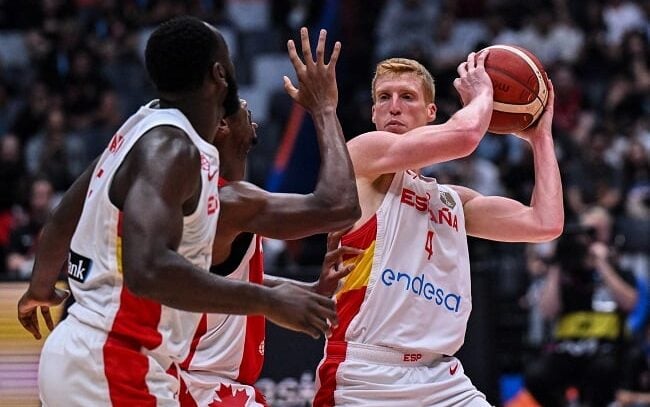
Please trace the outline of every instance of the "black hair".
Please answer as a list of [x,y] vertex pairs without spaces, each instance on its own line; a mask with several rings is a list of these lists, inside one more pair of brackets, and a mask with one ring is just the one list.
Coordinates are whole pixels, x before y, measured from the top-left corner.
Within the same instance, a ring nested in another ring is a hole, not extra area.
[[181,16],[162,23],[150,36],[147,43],[145,53],[146,69],[157,90],[161,92],[184,92],[198,89],[216,61],[223,55],[227,55],[225,42],[216,32],[199,19],[189,16]]

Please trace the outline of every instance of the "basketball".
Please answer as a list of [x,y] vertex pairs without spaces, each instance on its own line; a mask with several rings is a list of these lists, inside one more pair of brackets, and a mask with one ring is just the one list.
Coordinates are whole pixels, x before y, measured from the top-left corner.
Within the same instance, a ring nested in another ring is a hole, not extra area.
[[497,134],[509,134],[523,130],[531,126],[541,115],[546,105],[548,98],[547,74],[539,60],[533,53],[521,47],[509,45],[494,45],[483,49],[490,51],[485,61],[485,68],[493,83],[494,97],[494,105],[491,120],[488,131]]

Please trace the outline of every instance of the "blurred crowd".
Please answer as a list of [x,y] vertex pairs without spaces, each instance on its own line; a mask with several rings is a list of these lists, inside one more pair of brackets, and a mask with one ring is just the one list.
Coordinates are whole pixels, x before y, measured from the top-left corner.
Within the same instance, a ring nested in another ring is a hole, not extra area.
[[[545,66],[556,90],[554,133],[563,180],[569,243],[502,247],[475,241],[475,262],[501,267],[503,258],[516,259],[520,284],[503,283],[521,295],[520,306],[529,318],[524,340],[535,352],[536,363],[527,376],[532,389],[558,387],[554,394],[540,394],[549,400],[573,385],[587,401],[591,391],[568,379],[551,384],[535,382],[546,369],[563,369],[558,353],[581,359],[574,369],[608,372],[617,369],[635,337],[637,348],[650,364],[650,343],[648,338],[650,239],[650,0],[377,0],[372,2],[331,0],[28,0],[0,2],[0,279],[28,279],[38,235],[48,213],[78,174],[98,155],[125,117],[154,96],[142,64],[142,52],[149,32],[158,23],[178,14],[194,14],[220,27],[229,41],[239,79],[260,126],[260,147],[253,153],[249,177],[262,185],[280,139],[289,111],[281,94],[263,93],[254,75],[263,55],[283,56],[285,40],[295,35],[299,26],[327,23],[333,37],[342,41],[343,50],[338,69],[340,96],[339,115],[346,134],[355,135],[372,129],[370,81],[375,62],[386,57],[402,56],[417,59],[430,69],[436,80],[439,123],[456,111],[460,103],[452,85],[457,65],[470,52],[495,43],[517,44],[534,52]],[[533,179],[531,156],[526,144],[511,136],[487,136],[471,157],[425,169],[441,182],[460,183],[486,194],[503,194],[523,201],[530,198]],[[293,254],[292,246],[279,246],[270,253],[286,250],[283,260],[316,265],[322,251],[299,247],[312,255]],[[611,366],[594,368],[588,361],[605,350],[613,357]],[[618,387],[599,386],[612,400],[618,390],[623,404],[626,396]],[[649,377],[628,392],[650,390]],[[599,378],[587,377],[582,382],[600,383]],[[611,330],[592,328],[604,324]]]

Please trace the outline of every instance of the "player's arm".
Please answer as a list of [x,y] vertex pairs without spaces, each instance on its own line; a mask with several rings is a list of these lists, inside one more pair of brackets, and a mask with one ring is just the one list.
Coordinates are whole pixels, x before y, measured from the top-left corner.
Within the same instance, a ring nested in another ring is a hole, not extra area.
[[[180,129],[168,127],[156,127],[140,139],[126,158],[121,171],[125,177],[118,180],[119,172],[111,188],[115,203],[123,210],[122,262],[125,284],[135,294],[178,309],[201,312],[250,313],[262,312],[262,302],[252,300],[259,295],[253,286],[231,287],[231,281],[224,281],[197,268],[177,252],[182,237],[184,212],[190,212],[185,206],[200,194],[200,153]],[[237,301],[236,295],[249,301]]]
[[535,182],[530,205],[525,205],[517,201],[504,197],[484,196],[475,191],[459,186],[454,187],[462,199],[467,233],[472,236],[493,240],[508,242],[541,242],[555,239],[562,233],[564,220],[563,196],[559,169],[555,153],[551,130],[554,94],[552,86],[549,86],[549,100],[547,108],[535,126],[522,132],[519,136],[529,142],[533,151]]
[[317,338],[321,332],[329,332],[328,319],[336,326],[337,319],[331,300],[306,291],[284,286],[272,289],[257,285],[226,279],[197,268],[177,252],[183,234],[183,217],[188,205],[200,193],[200,157],[197,149],[179,129],[161,126],[154,129],[137,142],[123,164],[124,178],[119,180],[125,184],[115,186],[118,204],[123,210],[122,265],[126,287],[135,294],[174,308],[195,312],[240,314],[263,314],[281,326],[305,332]]
[[458,66],[459,77],[453,82],[465,106],[457,112],[444,124],[423,126],[409,131],[401,135],[380,131],[365,133],[349,141],[348,146],[353,163],[356,176],[373,179],[380,175],[408,169],[418,169],[433,164],[467,156],[473,152],[486,132],[490,121],[493,104],[493,91],[491,81],[485,70],[484,63],[487,54],[483,53],[477,57],[472,52],[466,61]]
[[[301,237],[321,232],[336,230],[352,225],[361,215],[352,163],[348,151],[342,129],[336,114],[338,95],[335,69],[341,46],[339,42],[335,43],[329,62],[325,63],[325,53],[326,31],[321,29],[316,50],[316,60],[312,56],[307,29],[303,28],[301,32],[301,42],[304,62],[299,58],[293,41],[288,41],[288,52],[299,81],[298,89],[285,76],[285,91],[298,103],[310,112],[314,123],[319,147],[321,162],[318,181],[313,193],[305,195],[275,195],[267,193],[244,183],[231,186],[239,191],[243,200],[259,205],[260,211],[244,230],[259,233],[265,236],[284,239]],[[272,227],[272,223],[283,225],[279,228]]]
[[66,261],[72,237],[80,218],[91,178],[99,158],[97,158],[73,184],[66,192],[44,226],[40,237],[33,270],[31,276],[29,287],[18,303],[18,316],[21,323],[38,340],[41,336],[37,318],[36,310],[39,306],[48,329],[52,330],[54,326],[48,307],[58,305],[67,297],[68,293],[55,287],[57,280]]
[[[345,187],[323,187],[324,191],[318,191],[308,194],[270,193],[250,183],[242,181],[232,182],[220,189],[221,214],[217,234],[223,233],[230,229],[233,233],[243,231],[256,233],[269,238],[282,239],[295,239],[319,233],[323,233],[348,227],[359,218],[358,202],[356,198],[356,187],[352,179]],[[343,194],[337,200],[337,192],[340,188],[354,190],[348,194]],[[334,184],[343,183],[340,178]]]

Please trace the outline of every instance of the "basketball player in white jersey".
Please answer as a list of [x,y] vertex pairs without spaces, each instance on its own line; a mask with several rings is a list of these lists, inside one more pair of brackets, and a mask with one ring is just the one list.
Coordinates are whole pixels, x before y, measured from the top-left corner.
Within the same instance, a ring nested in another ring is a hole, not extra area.
[[432,164],[466,156],[472,153],[487,130],[493,106],[492,84],[484,68],[485,53],[478,57],[472,52],[458,68],[458,78],[453,82],[465,106],[442,125],[428,125],[436,116],[433,79],[422,65],[409,59],[389,59],[379,63],[372,85],[372,118],[378,131],[360,135],[348,142],[359,190],[362,217],[341,242],[346,245],[363,249],[365,254],[349,259],[355,266],[336,295],[339,324],[327,341],[324,358],[318,367],[315,406],[489,406],[483,394],[474,387],[454,355],[462,345],[471,306],[470,272],[466,235],[506,242],[539,242],[554,239],[563,230],[563,208],[561,182],[552,140],[553,92],[550,88],[548,106],[535,126],[516,135],[529,142],[534,155],[535,183],[530,206],[502,197],[484,196],[465,187],[438,184],[435,179],[421,176],[418,169]]
[[[355,189],[349,190],[338,184],[337,180],[346,169],[337,162],[345,155],[337,149],[345,147],[342,131],[338,128],[339,143],[334,143],[324,130],[318,112],[312,112],[320,146],[321,166],[318,182],[313,193],[307,195],[270,193],[244,181],[248,151],[256,142],[256,128],[244,101],[240,112],[224,120],[217,133],[215,144],[222,155],[221,170],[224,185],[220,189],[221,212],[214,244],[212,272],[234,279],[272,286],[287,280],[265,276],[260,235],[278,239],[292,239],[349,227],[358,219],[361,211],[349,211],[349,202],[358,202]],[[227,405],[237,399],[240,406],[260,406],[265,404],[263,397],[253,386],[259,377],[263,365],[265,341],[265,321],[263,316],[253,315],[249,316],[216,314],[204,314],[194,336],[188,358],[180,364],[181,390],[179,397],[182,407],[206,406],[214,402]],[[320,280],[310,288],[316,292],[330,296],[347,270],[335,271],[333,268],[342,254],[359,254],[359,250],[336,246],[327,254]],[[338,48],[336,44],[326,74],[330,76],[320,82],[331,87],[320,104],[323,110],[335,112],[339,95],[334,80]],[[298,57],[293,41],[289,41],[289,54],[297,73],[316,66],[312,65],[307,30],[301,30],[302,49],[306,51],[305,64]],[[311,94],[296,91],[287,81],[287,92],[299,103],[312,111],[311,107],[317,105]],[[317,64],[324,64],[325,30],[321,30],[316,51]],[[305,287],[304,283],[294,283]]]
[[[331,300],[288,284],[270,288],[224,279],[209,273],[219,207],[217,189],[219,154],[213,145],[215,130],[223,117],[236,113],[240,107],[232,65],[224,39],[215,29],[195,18],[181,17],[162,24],[150,36],[146,50],[146,68],[161,97],[144,106],[124,123],[100,158],[70,189],[44,229],[30,286],[18,304],[19,320],[36,338],[40,337],[36,312],[39,307],[51,329],[48,307],[60,303],[65,295],[53,287],[67,256],[69,281],[76,300],[67,317],[45,341],[39,368],[39,390],[44,406],[91,406],[178,405],[179,380],[167,370],[185,359],[202,312],[262,314],[281,325],[317,336],[337,323]],[[307,72],[301,85],[320,96],[324,86],[308,86],[322,79]],[[324,118],[326,130],[337,129],[338,123],[333,115]],[[354,186],[350,168],[349,182]]]

